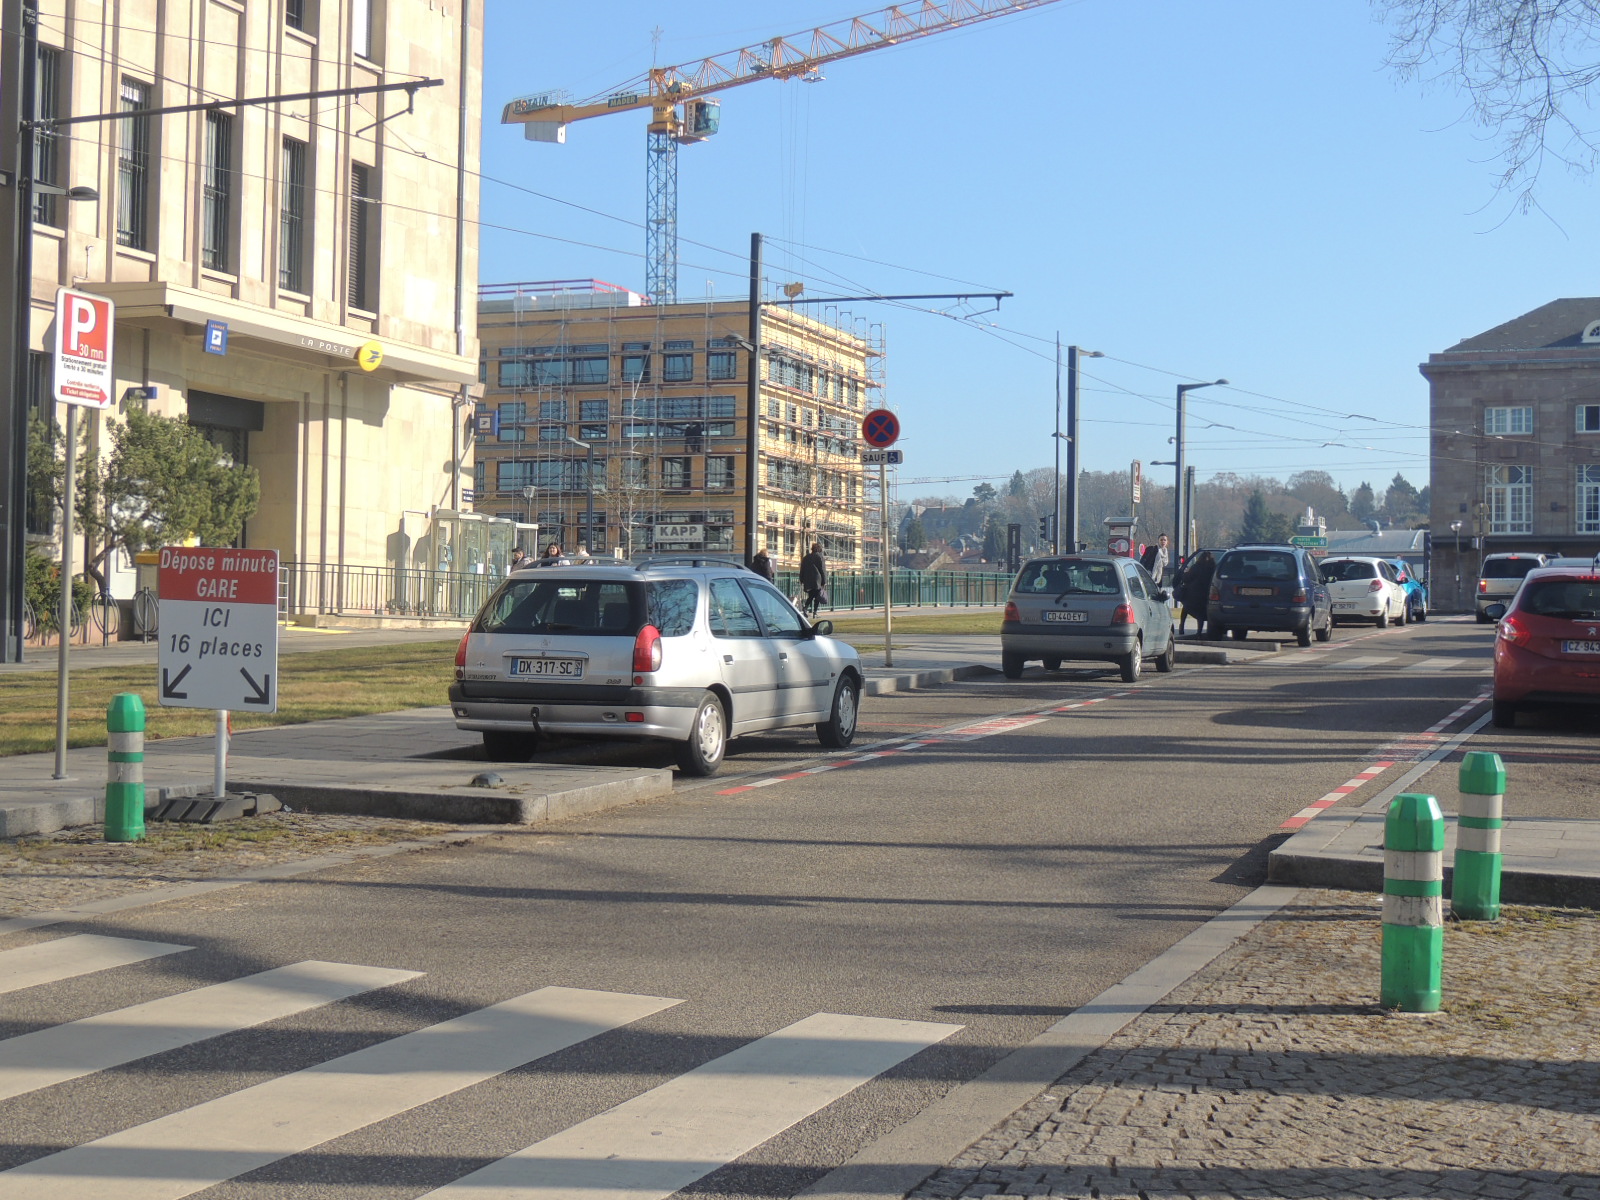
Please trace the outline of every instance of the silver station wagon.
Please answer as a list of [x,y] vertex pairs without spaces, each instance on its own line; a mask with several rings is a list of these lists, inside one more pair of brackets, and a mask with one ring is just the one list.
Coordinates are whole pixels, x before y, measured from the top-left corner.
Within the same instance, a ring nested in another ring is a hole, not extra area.
[[450,701],[457,728],[481,732],[490,759],[525,760],[541,735],[667,740],[678,744],[679,767],[688,774],[713,775],[722,763],[729,738],[759,731],[812,723],[823,746],[846,747],[854,739],[863,675],[855,648],[830,637],[831,622],[809,623],[775,587],[740,563],[701,559],[632,564],[518,568],[491,596],[460,643]]
[[1047,670],[1057,670],[1065,659],[1116,663],[1125,682],[1138,679],[1145,658],[1153,658],[1158,671],[1171,672],[1175,661],[1175,644],[1167,594],[1138,562],[1122,556],[1082,554],[1031,560],[1020,571],[1006,605],[1001,630],[1003,672],[1007,678],[1019,678],[1027,661],[1040,659]]

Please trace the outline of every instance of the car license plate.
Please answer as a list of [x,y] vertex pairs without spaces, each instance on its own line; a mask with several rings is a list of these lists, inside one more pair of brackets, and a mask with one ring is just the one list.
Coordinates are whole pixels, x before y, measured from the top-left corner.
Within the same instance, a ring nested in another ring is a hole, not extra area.
[[1567,640],[1562,643],[1562,649],[1564,654],[1595,655],[1600,655],[1600,641],[1576,640]]
[[1088,621],[1088,613],[1084,611],[1058,610],[1053,610],[1042,613],[1042,620],[1047,623],[1079,623]]
[[571,678],[582,678],[584,665],[583,659],[569,658],[532,658],[516,657],[511,660],[510,675],[515,676],[533,676]]
[[1335,610],[1354,610],[1357,606],[1357,602],[1344,601],[1346,602],[1335,602],[1333,606]]
[[1265,596],[1269,597],[1274,594],[1274,590],[1269,587],[1242,587],[1237,588],[1238,595],[1251,596]]

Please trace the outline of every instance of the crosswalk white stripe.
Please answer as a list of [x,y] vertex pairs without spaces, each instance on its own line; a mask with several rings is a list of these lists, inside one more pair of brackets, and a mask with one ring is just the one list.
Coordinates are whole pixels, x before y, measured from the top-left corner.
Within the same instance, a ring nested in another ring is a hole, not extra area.
[[0,952],[0,993],[6,993],[193,949],[191,946],[88,934],[78,934]]
[[957,1025],[818,1013],[738,1049],[603,1113],[427,1194],[429,1200],[660,1200],[742,1155],[916,1053],[962,1029]]
[[0,1101],[229,1032],[268,1022],[357,994],[417,977],[420,972],[308,961],[212,985],[22,1035],[0,1042]]
[[1409,672],[1431,672],[1448,670],[1466,661],[1462,658],[1430,658],[1410,665],[1403,669]]
[[1333,659],[1325,665],[1330,669],[1362,669],[1383,664],[1394,660],[1398,656],[1390,655],[1368,655]]
[[7,1200],[78,1200],[87,1195],[115,1196],[119,1200],[175,1200],[462,1089],[677,1004],[680,1000],[558,987],[547,987],[134,1127],[0,1173],[0,1195]]

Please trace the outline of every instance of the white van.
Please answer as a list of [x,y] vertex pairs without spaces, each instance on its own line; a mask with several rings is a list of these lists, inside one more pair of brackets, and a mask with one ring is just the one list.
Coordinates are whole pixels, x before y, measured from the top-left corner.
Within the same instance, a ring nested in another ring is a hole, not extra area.
[[1510,552],[1490,554],[1481,563],[1475,599],[1476,620],[1480,623],[1489,623],[1493,620],[1484,612],[1487,606],[1494,603],[1508,604],[1528,572],[1547,563],[1549,556],[1539,553]]

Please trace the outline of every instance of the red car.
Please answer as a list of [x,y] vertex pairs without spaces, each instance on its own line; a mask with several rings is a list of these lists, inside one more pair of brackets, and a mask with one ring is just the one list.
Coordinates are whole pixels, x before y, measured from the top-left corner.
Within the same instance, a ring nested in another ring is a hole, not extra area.
[[1486,607],[1486,615],[1498,621],[1495,644],[1492,723],[1498,727],[1513,727],[1518,711],[1528,707],[1600,706],[1600,564],[1583,567],[1547,567],[1530,571],[1508,606],[1497,603]]

